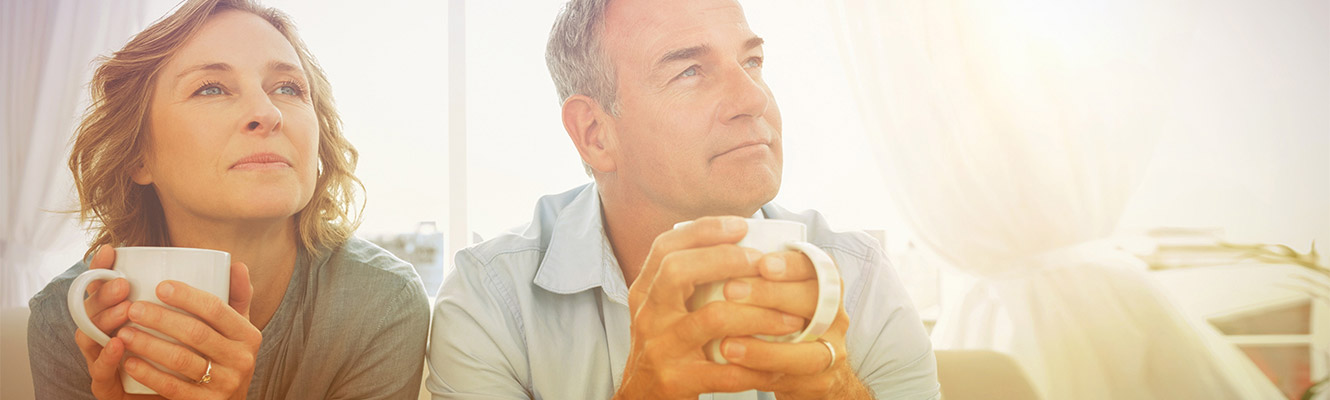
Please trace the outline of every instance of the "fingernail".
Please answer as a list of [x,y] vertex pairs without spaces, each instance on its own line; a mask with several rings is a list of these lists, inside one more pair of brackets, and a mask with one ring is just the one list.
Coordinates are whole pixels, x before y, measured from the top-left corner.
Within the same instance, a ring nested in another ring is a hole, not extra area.
[[725,346],[724,353],[725,359],[732,361],[737,360],[741,358],[745,355],[746,351],[746,347],[739,343],[732,342],[728,342]]
[[787,314],[783,316],[784,323],[791,327],[800,328],[804,327],[804,319],[793,315]]
[[748,248],[744,248],[749,266],[756,262],[763,257],[763,253],[755,249]]
[[746,222],[742,218],[736,217],[727,217],[723,222],[723,228],[726,233],[736,233],[742,231],[746,226]]
[[128,342],[133,340],[136,334],[133,329],[127,328],[122,328],[117,336],[121,337],[124,341]]
[[142,366],[140,361],[136,358],[131,357],[126,359],[124,364],[128,371],[134,372],[138,372]]
[[142,318],[145,311],[145,306],[141,304],[136,302],[131,305],[129,309],[129,315],[131,319],[138,320]]
[[786,271],[786,264],[783,258],[774,256],[765,259],[765,263],[767,275],[771,277],[783,277]]
[[743,281],[735,280],[725,284],[725,295],[728,300],[740,300],[748,297],[751,292],[751,285]]
[[158,290],[158,298],[164,300],[169,297],[174,293],[175,289],[173,284],[169,282],[164,282],[159,285]]

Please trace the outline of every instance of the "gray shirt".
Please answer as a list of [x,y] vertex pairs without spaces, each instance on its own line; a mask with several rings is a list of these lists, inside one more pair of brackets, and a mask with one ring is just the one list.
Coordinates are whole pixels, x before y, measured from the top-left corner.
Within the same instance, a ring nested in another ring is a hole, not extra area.
[[[388,252],[362,239],[352,238],[338,248],[310,256],[302,252],[278,309],[262,331],[263,337],[247,399],[413,399],[418,396],[430,316],[429,304],[420,279],[412,267]],[[89,370],[73,338],[76,328],[67,309],[66,294],[74,278],[89,268],[84,260],[57,277],[30,301],[31,314],[28,330],[30,360],[37,399],[91,399]]]

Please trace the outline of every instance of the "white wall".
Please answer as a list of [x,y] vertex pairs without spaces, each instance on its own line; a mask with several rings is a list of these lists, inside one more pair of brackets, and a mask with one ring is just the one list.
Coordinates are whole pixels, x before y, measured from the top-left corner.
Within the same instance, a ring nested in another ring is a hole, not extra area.
[[1230,241],[1282,243],[1306,252],[1312,239],[1318,239],[1323,255],[1330,251],[1330,163],[1330,2],[1323,0],[1287,0],[1264,2],[1222,0],[1206,2],[1195,32],[1195,48],[1186,49],[1190,60],[1180,83],[1183,89],[1177,112],[1167,123],[1169,133],[1161,138],[1150,169],[1121,222],[1126,229],[1156,226],[1223,227]]

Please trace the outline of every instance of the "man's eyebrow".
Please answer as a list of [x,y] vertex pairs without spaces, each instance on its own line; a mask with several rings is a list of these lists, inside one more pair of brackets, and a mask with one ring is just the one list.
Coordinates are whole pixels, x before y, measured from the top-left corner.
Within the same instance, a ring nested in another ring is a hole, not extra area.
[[750,50],[763,45],[765,41],[760,37],[754,36],[746,41],[744,47],[744,51]]
[[668,52],[657,62],[657,66],[680,60],[693,59],[698,57],[711,51],[710,45],[699,45],[675,50]]
[[[675,50],[668,52],[657,61],[657,66],[676,61],[697,58],[711,51],[710,45],[699,45]],[[763,45],[765,41],[760,37],[755,36],[745,41],[743,48],[745,52]]]

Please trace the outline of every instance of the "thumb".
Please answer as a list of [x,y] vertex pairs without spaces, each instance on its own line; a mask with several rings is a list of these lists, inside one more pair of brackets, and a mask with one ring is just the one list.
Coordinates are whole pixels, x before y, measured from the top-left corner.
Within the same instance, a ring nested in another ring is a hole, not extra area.
[[229,305],[238,313],[247,319],[250,317],[250,308],[253,292],[248,268],[243,262],[236,262],[231,265],[230,278]]

